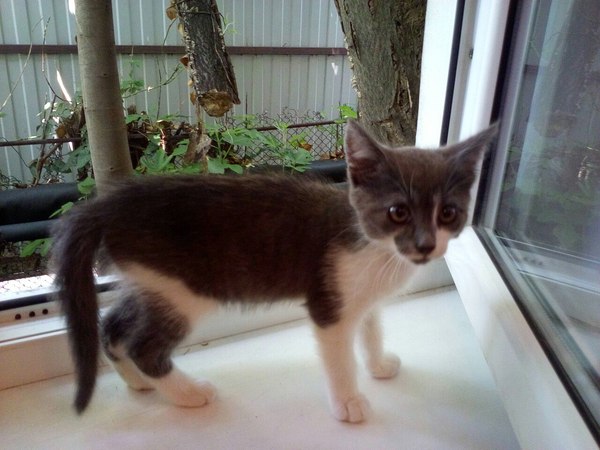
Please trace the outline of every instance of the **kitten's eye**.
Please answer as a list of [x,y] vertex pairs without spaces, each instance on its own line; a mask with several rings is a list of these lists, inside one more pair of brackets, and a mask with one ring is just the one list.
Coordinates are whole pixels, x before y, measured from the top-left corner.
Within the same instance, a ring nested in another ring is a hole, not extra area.
[[445,205],[440,212],[439,217],[439,221],[443,224],[449,224],[453,222],[456,218],[458,214],[457,208],[455,206],[449,205]]
[[388,217],[394,222],[398,224],[405,224],[410,220],[411,216],[410,211],[407,205],[402,204],[396,205],[390,207],[388,211]]

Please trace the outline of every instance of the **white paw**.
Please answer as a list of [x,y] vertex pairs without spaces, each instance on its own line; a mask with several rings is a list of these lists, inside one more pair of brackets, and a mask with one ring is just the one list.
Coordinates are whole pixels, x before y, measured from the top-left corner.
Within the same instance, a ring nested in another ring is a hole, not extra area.
[[216,398],[217,390],[210,382],[194,382],[192,383],[177,387],[179,388],[174,392],[170,392],[165,395],[173,404],[183,407],[201,407],[212,402]]
[[399,368],[401,364],[400,358],[396,355],[391,353],[386,353],[377,363],[369,365],[369,370],[371,374],[374,378],[381,379],[386,379],[394,377],[398,374]]
[[166,398],[169,402],[178,406],[187,407],[201,407],[213,401],[216,397],[216,388],[210,383],[205,381],[201,382],[194,380],[175,368],[169,374],[160,378],[150,378],[148,379],[161,395]]
[[358,394],[346,400],[332,400],[332,413],[337,420],[353,423],[357,423],[365,421],[370,412],[370,405],[367,399],[362,394]]

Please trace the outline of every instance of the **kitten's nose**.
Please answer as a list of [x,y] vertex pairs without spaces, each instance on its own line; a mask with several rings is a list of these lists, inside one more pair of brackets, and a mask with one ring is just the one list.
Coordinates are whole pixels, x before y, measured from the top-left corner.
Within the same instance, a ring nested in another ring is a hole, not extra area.
[[435,243],[427,242],[425,243],[417,244],[415,247],[418,252],[424,255],[428,255],[428,254],[432,253],[435,248]]
[[415,248],[419,253],[423,255],[427,255],[433,252],[435,248],[436,244],[435,236],[426,232],[421,235],[416,236]]
[[422,227],[418,227],[415,231],[414,238],[414,246],[416,251],[420,254],[426,256],[433,252],[436,246],[436,238],[434,230],[431,230],[423,225]]

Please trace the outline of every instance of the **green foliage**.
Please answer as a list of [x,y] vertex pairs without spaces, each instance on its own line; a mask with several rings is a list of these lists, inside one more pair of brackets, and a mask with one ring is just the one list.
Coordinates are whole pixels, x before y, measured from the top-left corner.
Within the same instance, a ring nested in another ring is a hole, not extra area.
[[279,134],[279,138],[271,135],[265,141],[267,147],[271,153],[279,162],[283,169],[287,169],[293,172],[305,172],[312,160],[312,155],[301,145],[306,144],[306,133],[290,136],[289,133],[289,125],[284,122],[278,122],[274,124]]
[[[213,174],[224,174],[228,170],[238,174],[242,174],[244,170],[244,166],[240,163],[248,159],[249,149],[255,147],[262,138],[262,134],[254,129],[250,129],[243,127],[224,128],[217,125],[206,125],[206,131],[212,142],[211,154],[209,154],[207,164],[207,172]],[[245,151],[241,158],[235,153],[236,148],[244,148]],[[250,116],[246,116],[245,120],[250,120]]]
[[[137,172],[143,174],[171,174],[181,172],[182,167],[175,164],[175,159],[186,154],[189,139],[181,140],[171,153],[167,154],[166,150],[160,145],[160,137],[157,133],[150,137],[148,146],[139,161],[139,165],[135,168]],[[191,170],[188,166],[187,171]]]
[[52,101],[47,102],[39,114],[40,122],[36,129],[36,137],[41,138],[52,136],[59,138],[82,138],[81,142],[75,144],[75,149],[71,150],[72,146],[64,144],[48,144],[42,145],[39,156],[31,161],[28,165],[32,178],[32,185],[47,182],[61,182],[66,174],[75,175],[78,180],[86,177],[90,172],[90,164],[89,151],[87,147],[86,130],[83,121],[83,108],[81,96],[77,94],[73,100],[62,100],[55,96]]
[[338,108],[340,116],[339,120],[344,121],[348,120],[349,119],[358,119],[358,113],[352,106],[344,104],[343,104],[338,107]]
[[524,160],[522,148],[514,146],[509,149],[506,176],[503,185],[503,197],[508,198],[515,207],[500,209],[498,220],[502,223],[502,227],[518,236],[525,235],[528,239],[545,246],[551,246],[565,252],[588,255],[590,226],[600,221],[600,194],[598,176],[600,172],[600,152],[594,148],[586,145],[575,145],[558,141],[551,144],[541,141],[538,146],[529,148],[527,154],[528,158]]
[[306,143],[307,132],[290,136],[288,131],[289,125],[281,121],[275,124],[279,137],[261,132],[256,129],[257,120],[256,116],[250,115],[245,115],[238,118],[241,124],[227,128],[217,125],[206,126],[207,132],[213,143],[212,152],[208,159],[208,173],[222,174],[229,170],[236,173],[241,174],[244,168],[250,166],[259,156],[267,154],[273,160],[284,169],[300,172],[305,171],[312,160],[312,155],[301,146]]
[[226,159],[218,157],[212,158],[209,157],[207,163],[207,168],[209,173],[214,174],[224,174],[228,169],[235,173],[239,174],[243,174],[243,167],[238,164],[233,164],[229,163]]
[[34,240],[27,243],[22,247],[20,254],[21,257],[28,257],[33,255],[36,253],[40,254],[42,257],[47,256],[50,250],[52,243],[52,238],[42,238],[40,239]]
[[[145,112],[139,113],[132,109],[125,116],[125,123],[130,131],[145,136],[148,142],[140,151],[135,170],[137,174],[195,174],[199,173],[220,174],[231,173],[242,174],[246,168],[251,167],[258,157],[264,157],[292,173],[306,171],[312,160],[307,132],[291,133],[288,123],[275,122],[276,133],[267,133],[256,130],[260,121],[256,115],[242,115],[234,117],[236,125],[226,127],[218,125],[207,125],[205,131],[211,140],[210,151],[198,161],[195,157],[188,158],[190,150],[190,139],[179,139],[177,135],[186,124],[182,122],[176,133],[172,122],[179,117],[170,115],[153,120]],[[60,137],[81,137],[80,143],[72,151],[60,144],[35,159],[29,165],[35,184],[42,181],[59,181],[67,174],[75,174],[78,180],[78,187],[82,200],[92,195],[95,188],[86,128],[83,119],[83,104],[81,95],[77,94],[73,100],[59,100],[55,98],[44,106],[37,132],[39,137],[55,136]],[[145,86],[144,82],[135,76],[141,61],[132,58],[129,62],[129,71],[120,83],[121,94],[124,99],[160,86],[153,87]],[[21,257],[30,256],[36,253],[46,256],[51,246],[51,238],[45,238],[29,242],[22,246]],[[348,119],[357,117],[356,111],[348,105],[340,105],[338,123],[342,123]],[[50,216],[54,218],[66,213],[75,205],[68,201]],[[162,85],[169,83],[184,66],[179,65]],[[337,134],[336,146],[342,148],[340,132],[332,128],[331,132]],[[170,138],[175,138],[176,145],[171,149]]]
[[141,66],[141,61],[132,57],[129,61],[129,70],[127,76],[120,81],[120,90],[122,98],[127,98],[135,95],[147,89],[146,88],[144,81],[135,77],[136,68],[138,70]]
[[95,189],[96,183],[95,184],[95,179],[90,176],[83,180],[78,183],[77,185],[79,193],[82,195],[82,198],[86,199],[90,196],[91,196]]
[[[52,246],[52,238],[48,237],[27,242],[21,249],[20,256],[23,257],[29,257],[36,253],[37,253],[43,257],[47,256]],[[95,189],[95,180],[90,176],[76,184],[80,195],[79,201],[85,200],[91,196]],[[67,202],[49,216],[49,218],[56,218],[68,212],[74,207],[75,203],[73,202]]]

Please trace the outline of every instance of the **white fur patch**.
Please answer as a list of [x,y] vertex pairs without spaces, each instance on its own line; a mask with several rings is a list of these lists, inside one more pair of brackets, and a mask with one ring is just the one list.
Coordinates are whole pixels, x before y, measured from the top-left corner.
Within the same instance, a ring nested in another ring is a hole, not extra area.
[[[359,315],[381,298],[391,294],[412,276],[416,269],[414,265],[405,258],[399,254],[391,238],[388,243],[371,243],[357,252],[343,251],[338,255],[336,268],[338,288],[344,299],[344,308],[355,309]],[[346,310],[343,314],[352,313]]]
[[130,281],[141,288],[159,294],[168,300],[177,312],[188,319],[191,324],[195,323],[200,317],[217,309],[219,306],[218,302],[210,298],[199,296],[190,290],[184,283],[179,280],[160,273],[153,270],[140,264],[131,263],[121,269],[124,276]]
[[436,247],[430,255],[430,259],[434,259],[442,257],[445,253],[447,249],[449,241],[454,237],[453,233],[452,233],[447,230],[443,228],[438,228],[436,232]]
[[187,407],[201,407],[213,401],[216,397],[216,389],[211,383],[195,381],[183,373],[178,368],[174,367],[168,375],[158,378],[148,378],[148,380],[157,390],[162,395],[170,402],[178,406]]
[[397,375],[400,365],[400,358],[394,354],[385,352],[383,345],[383,338],[380,320],[380,315],[379,308],[375,307],[365,318],[362,323],[360,335],[362,347],[367,368],[374,378],[383,379],[391,378]]

